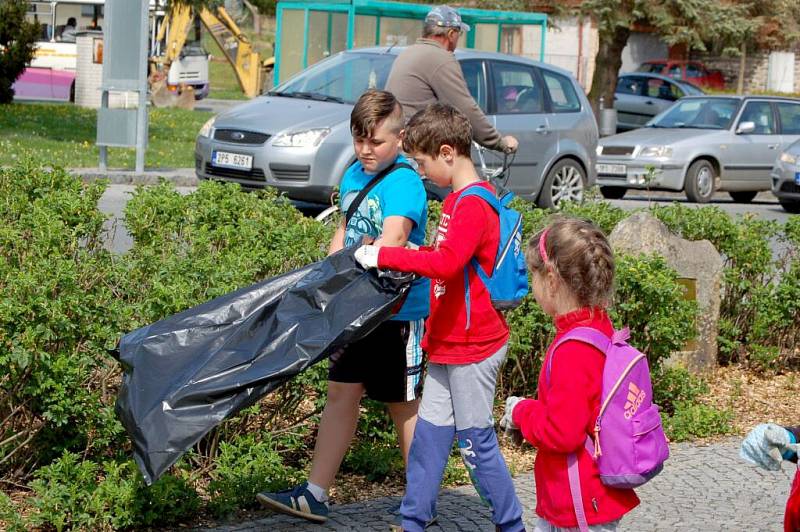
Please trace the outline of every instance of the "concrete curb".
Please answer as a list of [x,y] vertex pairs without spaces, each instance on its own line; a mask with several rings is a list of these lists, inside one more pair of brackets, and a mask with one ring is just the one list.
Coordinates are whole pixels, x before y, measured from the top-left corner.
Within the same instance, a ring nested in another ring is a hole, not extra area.
[[103,172],[98,168],[75,168],[68,170],[74,175],[79,176],[84,182],[92,182],[98,180],[107,180],[112,184],[137,185],[154,185],[163,180],[170,182],[178,186],[197,186],[199,182],[194,168],[173,168],[149,169],[139,173],[129,170],[110,170]]

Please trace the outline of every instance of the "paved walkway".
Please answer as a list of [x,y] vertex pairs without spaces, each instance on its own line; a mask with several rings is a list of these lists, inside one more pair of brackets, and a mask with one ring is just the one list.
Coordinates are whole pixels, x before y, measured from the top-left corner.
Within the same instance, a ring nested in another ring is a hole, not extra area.
[[[663,472],[655,479],[637,491],[642,501],[640,506],[623,519],[620,530],[627,531],[782,531],[783,510],[794,470],[788,463],[781,472],[768,472],[748,465],[738,458],[738,438],[706,446],[676,444],[671,447],[672,455]],[[399,497],[388,497],[351,504],[332,506],[329,520],[321,526],[287,516],[264,513],[264,518],[208,529],[204,532],[274,531],[278,532],[367,531],[387,531],[392,520],[388,510],[399,502]],[[483,506],[471,486],[442,491],[438,504],[439,524],[428,528],[429,532],[493,530],[488,509]],[[528,473],[515,478],[518,493],[524,505],[526,525],[533,529],[535,492],[532,474]]]

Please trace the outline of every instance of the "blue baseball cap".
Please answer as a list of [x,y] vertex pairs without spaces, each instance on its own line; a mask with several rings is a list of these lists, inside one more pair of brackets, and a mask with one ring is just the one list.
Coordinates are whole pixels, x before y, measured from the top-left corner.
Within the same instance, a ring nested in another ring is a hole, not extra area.
[[445,27],[457,29],[461,31],[466,32],[470,30],[470,26],[463,22],[458,12],[448,5],[440,5],[432,8],[426,16],[425,21],[426,24],[433,24],[441,27]]

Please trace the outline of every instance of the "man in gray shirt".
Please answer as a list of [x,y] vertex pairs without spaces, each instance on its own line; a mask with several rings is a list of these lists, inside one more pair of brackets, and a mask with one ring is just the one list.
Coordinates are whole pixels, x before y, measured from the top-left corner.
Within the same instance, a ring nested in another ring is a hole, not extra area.
[[463,112],[468,118],[472,127],[474,140],[487,148],[502,151],[515,151],[518,145],[517,139],[510,135],[504,137],[493,127],[469,92],[460,66],[454,55],[460,35],[469,29],[455,9],[445,5],[433,7],[426,17],[422,37],[414,44],[405,49],[395,60],[387,81],[386,90],[393,93],[402,105],[406,121],[415,113],[430,104],[437,102],[448,103]]

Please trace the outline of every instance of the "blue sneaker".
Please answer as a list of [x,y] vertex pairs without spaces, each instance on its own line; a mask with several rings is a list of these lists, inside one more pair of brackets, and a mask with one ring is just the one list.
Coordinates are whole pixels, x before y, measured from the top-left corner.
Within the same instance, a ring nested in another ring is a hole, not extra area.
[[257,494],[256,497],[260,504],[264,507],[274,511],[304,518],[311,521],[321,523],[327,520],[329,510],[327,502],[319,502],[307,488],[307,482],[306,482],[294,488],[276,493],[262,492]]

